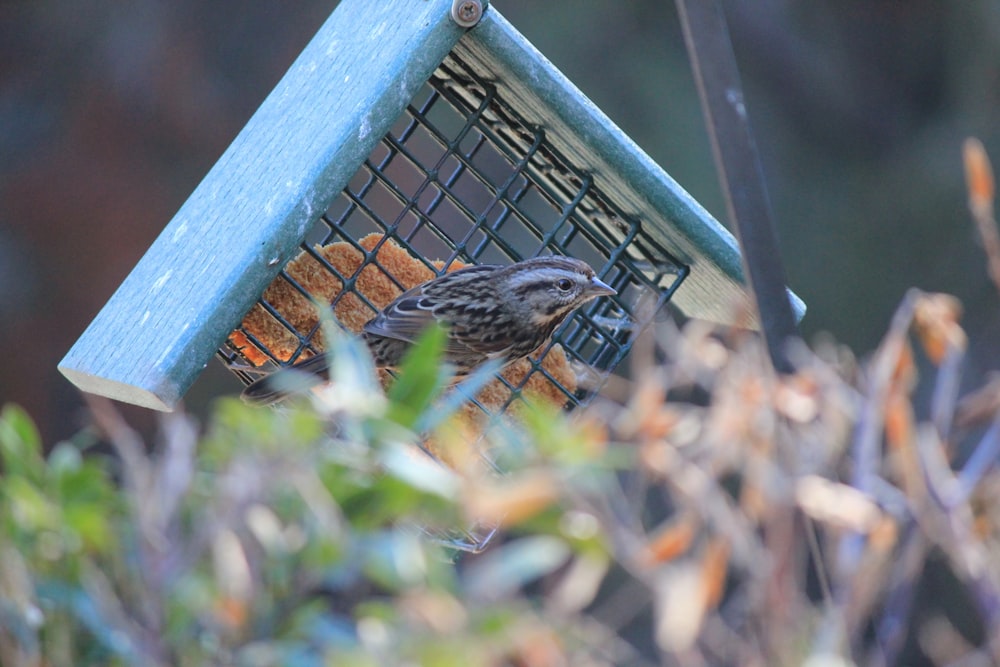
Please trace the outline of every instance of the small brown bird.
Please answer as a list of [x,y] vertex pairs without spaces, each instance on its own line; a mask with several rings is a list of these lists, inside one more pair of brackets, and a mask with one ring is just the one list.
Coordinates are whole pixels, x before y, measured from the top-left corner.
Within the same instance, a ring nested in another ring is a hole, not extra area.
[[[410,289],[395,299],[364,326],[362,334],[378,368],[396,368],[408,349],[432,322],[438,322],[448,330],[443,359],[455,365],[457,375],[464,375],[488,360],[497,359],[505,366],[528,355],[542,345],[559,325],[574,309],[599,296],[617,294],[615,290],[597,278],[592,268],[582,261],[562,256],[545,256],[526,260],[508,266],[492,265],[470,266],[441,276]],[[242,395],[246,402],[263,405],[273,403],[328,380],[329,362],[325,354],[319,354],[257,380],[245,388]]]

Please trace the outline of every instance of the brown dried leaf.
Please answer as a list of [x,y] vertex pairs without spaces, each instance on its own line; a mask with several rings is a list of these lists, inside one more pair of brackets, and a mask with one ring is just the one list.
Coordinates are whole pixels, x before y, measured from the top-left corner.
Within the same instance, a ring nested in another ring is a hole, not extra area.
[[860,533],[866,533],[875,528],[882,515],[877,505],[866,495],[853,487],[814,475],[807,475],[798,480],[795,491],[796,501],[804,513],[819,522]]
[[512,475],[500,480],[489,482],[481,480],[466,487],[464,506],[471,520],[506,526],[517,524],[534,516],[551,506],[559,497],[559,484],[552,476],[544,471],[538,471],[517,475]]
[[724,592],[728,569],[730,550],[730,542],[720,537],[716,537],[708,543],[702,558],[701,567],[706,609],[713,609],[720,601]]
[[614,422],[615,429],[621,439],[647,439],[664,437],[672,425],[673,421],[670,411],[663,410],[666,399],[666,388],[661,379],[656,374],[648,373],[636,385],[626,408],[619,413]]
[[899,528],[895,519],[888,515],[883,515],[872,527],[869,533],[869,543],[872,549],[881,555],[889,555],[891,551],[895,546],[898,540]]
[[642,548],[638,556],[639,565],[650,567],[674,560],[689,549],[694,539],[698,523],[694,515],[684,515],[661,526]]
[[908,397],[898,391],[892,391],[887,398],[885,412],[885,429],[887,442],[890,447],[898,449],[912,446],[914,435],[914,418],[913,409]]
[[961,303],[951,295],[936,293],[923,295],[915,302],[913,324],[914,331],[931,361],[937,365],[941,363],[950,350],[965,350],[967,342],[965,332],[958,323],[962,313]]
[[777,385],[774,398],[776,408],[779,413],[793,422],[807,423],[817,418],[820,410],[819,386],[813,377],[802,374],[796,374],[783,378]]
[[993,173],[989,158],[981,141],[975,138],[967,138],[963,145],[963,155],[970,206],[975,211],[979,208],[992,206],[995,195],[995,185]]
[[515,653],[512,657],[512,664],[518,667],[561,667],[570,665],[561,639],[553,630],[542,624],[523,624],[518,628],[522,631],[515,634]]

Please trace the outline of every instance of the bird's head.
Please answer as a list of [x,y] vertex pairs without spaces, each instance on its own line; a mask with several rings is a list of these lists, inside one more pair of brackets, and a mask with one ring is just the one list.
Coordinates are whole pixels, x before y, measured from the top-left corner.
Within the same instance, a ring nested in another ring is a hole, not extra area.
[[540,327],[555,327],[574,309],[599,296],[617,294],[615,290],[598,278],[592,268],[583,261],[563,256],[545,256],[522,261],[503,270],[498,286],[503,292],[501,296],[516,309],[529,315],[533,322]]

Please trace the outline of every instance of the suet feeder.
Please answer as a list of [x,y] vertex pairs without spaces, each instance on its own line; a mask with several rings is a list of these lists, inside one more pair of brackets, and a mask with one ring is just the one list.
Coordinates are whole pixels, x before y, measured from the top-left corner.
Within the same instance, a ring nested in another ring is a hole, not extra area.
[[[628,353],[634,336],[668,301],[687,317],[727,322],[748,302],[737,244],[732,236],[605,116],[493,8],[474,0],[343,1],[63,360],[59,369],[82,390],[158,410],[172,410],[214,354],[246,381],[248,367],[273,368],[314,353],[319,326],[294,304],[332,299],[335,313],[365,319],[408,284],[397,258],[424,280],[458,263],[508,263],[539,254],[566,254],[587,261],[619,295],[595,300],[569,318],[554,336],[571,368],[611,372]],[[511,385],[514,394],[534,375],[543,374],[570,405],[586,398],[583,390],[534,360]],[[804,306],[792,295],[798,314]]]

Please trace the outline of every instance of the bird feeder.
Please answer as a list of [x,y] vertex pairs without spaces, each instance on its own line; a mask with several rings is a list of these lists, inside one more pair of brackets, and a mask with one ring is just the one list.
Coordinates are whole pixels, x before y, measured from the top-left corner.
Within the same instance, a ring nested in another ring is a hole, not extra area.
[[[725,323],[750,309],[737,245],[733,237],[625,135],[495,10],[472,0],[343,1],[58,366],[81,390],[150,408],[171,410],[214,355],[249,382],[248,369],[282,366],[314,354],[319,343],[314,301],[331,302],[338,319],[367,319],[401,290],[463,263],[509,263],[540,254],[564,254],[587,261],[619,294],[594,301],[572,315],[517,378],[505,381],[513,397],[537,375],[556,387],[565,403],[579,403],[595,386],[577,387],[580,368],[604,376],[625,358],[636,335],[669,301],[682,315]],[[570,383],[544,363],[558,349],[575,376]],[[805,308],[791,295],[799,315]]]

